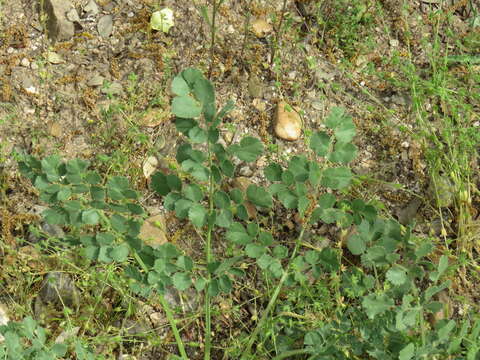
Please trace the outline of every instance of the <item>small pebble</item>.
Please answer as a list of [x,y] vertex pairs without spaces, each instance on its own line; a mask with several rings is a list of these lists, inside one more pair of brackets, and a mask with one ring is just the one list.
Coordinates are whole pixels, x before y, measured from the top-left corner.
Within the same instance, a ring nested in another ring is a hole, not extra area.
[[23,58],[21,61],[21,65],[25,67],[29,67],[30,66],[30,62],[27,58]]

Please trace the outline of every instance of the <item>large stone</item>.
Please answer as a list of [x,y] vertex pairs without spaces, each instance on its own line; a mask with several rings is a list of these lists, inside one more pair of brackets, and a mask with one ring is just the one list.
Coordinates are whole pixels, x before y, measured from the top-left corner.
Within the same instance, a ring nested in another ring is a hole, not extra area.
[[299,114],[290,106],[284,101],[278,103],[274,121],[274,130],[276,135],[283,140],[292,141],[298,140],[301,134],[302,123]]
[[74,23],[67,19],[67,13],[71,11],[73,7],[70,1],[66,0],[46,0],[42,3],[44,4],[42,11],[47,15],[47,19],[46,26],[47,24],[48,37],[53,41],[66,41],[71,39],[74,34]]

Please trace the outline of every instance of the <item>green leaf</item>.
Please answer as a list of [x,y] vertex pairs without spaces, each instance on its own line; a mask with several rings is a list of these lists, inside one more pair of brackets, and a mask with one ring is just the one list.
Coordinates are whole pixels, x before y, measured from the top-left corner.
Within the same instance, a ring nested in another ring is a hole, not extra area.
[[325,121],[325,124],[328,128],[333,129],[337,127],[344,121],[345,111],[343,108],[339,107],[335,107],[331,109],[331,110]]
[[99,248],[98,257],[98,261],[109,263],[113,261],[109,254],[111,250],[111,247],[109,246],[102,246]]
[[[214,124],[213,123],[215,118],[216,112],[216,106],[214,102],[210,102],[212,103],[205,103],[203,106],[203,112],[206,122],[214,126],[218,126]],[[219,133],[218,129],[214,128],[210,128],[208,132],[208,139],[211,144],[213,144],[217,142],[219,137]]]
[[178,272],[174,274],[172,279],[173,285],[176,289],[180,291],[184,291],[189,288],[192,284],[192,281],[190,275],[186,273],[180,272]]
[[115,240],[115,236],[113,234],[109,233],[97,233],[95,237],[96,241],[97,244],[103,246],[111,245]]
[[305,253],[305,261],[311,265],[314,265],[318,263],[320,256],[318,251],[312,250],[310,250]]
[[95,185],[100,184],[102,179],[99,174],[95,171],[89,171],[86,175],[85,180],[88,184]]
[[321,131],[313,134],[310,139],[310,148],[314,151],[316,155],[324,157],[325,156],[326,156],[330,148],[331,144],[331,139],[326,132]]
[[271,208],[273,203],[271,195],[264,189],[260,187],[253,184],[247,188],[247,199],[253,203],[254,204],[261,207]]
[[258,239],[259,242],[265,246],[269,246],[273,244],[273,237],[271,233],[264,231],[260,231]]
[[410,343],[404,347],[399,353],[399,360],[411,360],[414,355],[415,351],[415,348],[414,343]]
[[241,160],[247,162],[252,162],[256,160],[258,156],[260,156],[263,152],[263,145],[261,141],[256,138],[247,136],[240,141],[240,144],[231,145],[229,148],[229,152],[237,157]]
[[225,275],[220,276],[218,280],[219,280],[218,285],[219,283],[219,288],[221,292],[226,294],[232,291],[232,283],[228,275],[224,274]]
[[229,228],[226,234],[226,236],[227,240],[231,241],[236,244],[241,245],[245,245],[251,242],[252,238],[248,234],[242,224],[235,222]]
[[209,169],[193,160],[189,160],[182,161],[182,170],[183,170],[190,173],[194,178],[200,181],[206,181],[209,179],[210,173]]
[[194,284],[195,288],[197,291],[198,292],[203,291],[203,290],[207,284],[207,280],[205,278],[201,278],[201,277],[197,279]]
[[355,255],[361,255],[366,249],[366,244],[363,238],[357,234],[353,234],[348,238],[347,243],[347,247],[352,254]]
[[247,244],[245,248],[245,253],[248,257],[253,258],[258,258],[262,256],[266,251],[266,250],[265,246],[260,245],[251,243],[249,244]]
[[379,295],[375,294],[369,294],[363,298],[362,305],[365,310],[367,315],[370,319],[374,319],[378,315],[383,313],[390,309],[394,304],[393,299],[384,294]]
[[100,217],[98,211],[95,209],[90,209],[82,212],[81,218],[83,223],[89,225],[95,225],[99,223]]
[[72,193],[70,189],[67,187],[63,187],[57,194],[57,200],[62,202],[68,200],[70,197]]
[[448,256],[446,255],[442,255],[439,261],[438,268],[437,267],[438,276],[437,281],[438,279],[438,278],[442,276],[445,271],[447,270],[448,266]]
[[386,276],[387,280],[389,281],[394,285],[399,286],[403,284],[407,281],[407,274],[406,269],[405,269],[399,265],[395,265],[387,271]]
[[339,256],[338,252],[334,249],[330,248],[327,247],[322,250],[320,254],[320,263],[325,270],[327,271],[334,272],[339,270],[340,269]]
[[230,100],[228,100],[227,104],[222,108],[216,116],[214,126],[217,126],[226,114],[227,115],[235,106],[235,105],[234,101]]
[[288,255],[288,248],[282,245],[278,245],[274,247],[272,253],[275,258],[280,259],[286,258]]
[[230,199],[227,193],[224,192],[220,190],[219,190],[215,192],[213,198],[215,206],[220,209],[224,209],[229,208],[230,204]]
[[175,204],[175,212],[177,217],[181,219],[185,218],[189,215],[189,211],[193,204],[191,200],[185,199],[179,199]]
[[124,217],[118,214],[112,214],[109,220],[110,220],[110,223],[113,229],[114,230],[121,233],[125,232],[127,229],[126,220],[128,220]]
[[186,198],[191,200],[195,202],[199,202],[203,199],[204,195],[200,187],[196,184],[189,184],[184,190],[184,194]]
[[356,133],[355,125],[354,124],[351,119],[351,118],[348,117],[346,121],[342,122],[339,126],[334,129],[335,138],[336,138],[338,142],[348,143],[349,142],[353,139]]
[[185,79],[189,86],[189,87],[193,88],[195,82],[199,80],[204,78],[204,77],[201,71],[195,68],[188,68],[184,70],[183,70],[180,75]]
[[53,155],[45,158],[41,160],[41,167],[45,174],[47,179],[51,182],[58,181],[60,177],[59,170],[58,172],[58,168],[60,165],[61,161],[59,156],[57,155]]
[[206,224],[205,223],[207,218],[207,212],[205,208],[202,205],[198,204],[193,204],[189,210],[188,213],[189,220],[197,227],[201,227]]
[[141,215],[144,213],[144,209],[143,208],[140,204],[136,203],[127,203],[126,206],[131,215]]
[[240,204],[243,203],[243,195],[242,191],[237,188],[233,188],[230,192],[229,191],[230,197],[236,204]]
[[90,191],[90,193],[92,200],[97,201],[104,201],[106,196],[104,188],[97,186],[91,186]]
[[455,327],[456,326],[455,321],[451,320],[450,320],[443,326],[439,329],[438,329],[437,333],[439,341],[443,342],[444,341],[448,340],[449,336],[450,336],[451,332]]
[[170,174],[166,176],[166,182],[168,186],[171,191],[181,191],[182,187],[182,184],[180,179],[178,176]]
[[169,211],[171,211],[175,209],[175,206],[176,202],[182,198],[181,194],[180,194],[176,192],[170,192],[164,199],[164,207]]
[[88,245],[90,246],[86,246],[84,251],[85,253],[85,257],[91,260],[95,260],[98,258],[100,249],[98,246],[94,245]]
[[84,172],[88,168],[89,164],[89,162],[84,160],[78,159],[72,159],[66,163],[66,169],[68,173],[73,174],[80,174]]
[[346,143],[336,142],[334,150],[329,156],[329,160],[336,163],[347,164],[355,158],[357,154],[357,147],[350,143]]
[[259,267],[263,270],[267,269],[275,260],[273,257],[267,254],[263,254],[260,258],[257,259],[257,263]]
[[202,108],[192,97],[188,96],[178,96],[173,99],[171,108],[174,115],[181,118],[195,118],[200,116]]
[[194,127],[188,131],[188,136],[192,143],[198,143],[196,144],[206,143],[208,138],[208,135],[206,131],[198,126]]
[[185,271],[191,271],[193,268],[193,261],[190,257],[182,255],[177,260],[176,265]]
[[270,181],[281,181],[283,169],[282,168],[279,164],[275,163],[270,163],[264,170],[265,177]]
[[188,135],[189,131],[194,128],[198,126],[198,122],[193,119],[189,118],[176,118],[175,123],[176,129],[180,132],[185,135]]
[[218,295],[220,293],[219,284],[218,280],[216,279],[212,279],[208,285],[208,286],[207,290],[210,296],[214,297]]
[[66,345],[62,343],[56,343],[52,346],[51,350],[54,355],[55,356],[60,358],[65,356],[66,353],[68,349],[67,345]]
[[310,200],[305,196],[302,196],[298,198],[298,203],[297,207],[299,212],[299,214],[302,218],[304,215],[306,210],[309,208],[310,204]]
[[218,212],[218,213],[215,220],[215,224],[221,227],[227,228],[231,226],[233,220],[233,216],[231,211],[227,209],[223,209]]
[[352,178],[351,169],[344,167],[340,167],[336,168],[329,168],[324,170],[322,179],[321,184],[326,187],[336,190],[339,190],[349,186]]
[[[285,170],[281,175],[281,179],[284,185],[288,186],[292,185],[295,181],[295,177],[291,170]],[[281,185],[279,184],[272,184],[275,185]]]
[[236,207],[236,211],[235,215],[240,219],[244,221],[247,221],[249,217],[248,211],[247,211],[246,207],[242,204],[241,204]]
[[220,162],[220,168],[225,175],[231,178],[234,176],[235,167],[231,161],[227,159],[224,160]]
[[435,294],[449,287],[451,283],[452,282],[448,280],[442,283],[443,284],[431,286],[426,289],[424,293],[425,301],[429,301]]
[[129,180],[124,177],[116,176],[113,177],[108,180],[107,185],[108,194],[111,199],[116,201],[125,199],[124,191],[129,189],[129,185],[128,181]]
[[[268,187],[268,192],[273,195],[277,195],[281,192],[288,191],[289,189],[285,184],[281,183],[274,183]],[[283,174],[282,175],[283,177]]]
[[190,92],[190,87],[181,75],[177,75],[173,80],[171,85],[171,89],[174,94],[180,96],[185,96],[189,94]]
[[216,144],[219,138],[220,134],[218,129],[216,128],[209,127],[207,134],[208,134],[208,140],[210,144]]
[[213,103],[215,102],[215,93],[214,88],[211,82],[205,78],[201,78],[196,81],[195,80],[193,91],[194,89],[194,94],[195,96],[203,105]]
[[251,222],[247,224],[247,232],[250,236],[255,237],[257,236],[259,230],[259,226],[258,224],[254,222]]
[[311,184],[314,186],[318,185],[320,182],[322,174],[322,172],[318,163],[316,162],[310,162],[309,165],[309,173],[308,178]]
[[297,208],[298,203],[298,199],[296,195],[290,190],[286,190],[278,193],[277,196],[278,200],[282,203],[283,206],[288,209],[292,209]]
[[120,262],[124,262],[127,260],[129,253],[130,249],[128,245],[129,244],[124,243],[115,247],[111,250],[109,254],[111,258],[115,261]]
[[328,193],[324,193],[326,194],[323,194],[319,197],[318,204],[320,208],[325,209],[331,208],[335,205],[336,201],[336,197],[332,194]]
[[306,157],[304,156],[293,156],[290,161],[288,165],[288,169],[294,176],[295,181],[299,182],[303,182],[307,180],[309,175],[309,163]]

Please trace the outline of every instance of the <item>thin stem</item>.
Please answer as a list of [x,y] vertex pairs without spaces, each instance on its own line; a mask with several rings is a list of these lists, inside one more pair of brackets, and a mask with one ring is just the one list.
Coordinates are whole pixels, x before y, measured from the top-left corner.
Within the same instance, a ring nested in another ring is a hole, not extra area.
[[243,59],[243,57],[247,41],[249,24],[250,24],[250,20],[251,14],[249,10],[250,9],[251,1],[253,0],[249,0],[248,4],[246,6],[246,13],[244,27],[244,35],[241,50],[239,59]]
[[[159,294],[159,299],[160,303],[164,310],[175,338],[177,345],[179,351],[183,360],[189,360],[188,356],[186,353],[184,345],[177,327],[175,317],[174,319],[173,313],[168,303],[162,294]],[[145,272],[148,272],[148,268],[139,255],[136,251],[132,251],[136,260]]]
[[[213,204],[214,182],[213,175],[210,175],[209,184],[209,214],[205,253],[207,266],[213,261],[212,248],[212,238],[213,224],[210,224],[210,215],[213,214],[214,208],[213,210],[214,202]],[[207,287],[205,290],[205,345],[204,360],[210,360],[211,346],[211,297]],[[210,143],[208,141],[207,148],[208,156],[210,169],[212,165],[212,156],[210,147]],[[207,284],[211,284],[211,275],[209,271],[207,271]]]
[[212,6],[212,14],[211,29],[210,54],[210,62],[208,74],[208,78],[211,78],[212,73],[214,64],[214,57],[215,55],[214,50],[215,42],[216,24],[216,20],[217,8],[220,4],[221,0],[218,2],[215,0],[211,0]]
[[310,352],[310,350],[306,349],[298,349],[296,350],[292,350],[284,352],[282,354],[275,356],[277,357],[272,358],[272,360],[279,360],[288,358],[296,355],[309,354]]
[[302,239],[306,228],[303,227],[299,236],[296,241],[295,247],[290,258],[287,266],[283,273],[281,278],[275,289],[273,294],[256,327],[254,331],[250,337],[243,355],[240,360],[246,360],[250,353],[254,342],[259,333],[263,328],[272,310],[276,303],[278,297],[289,274],[290,269],[291,265],[302,242]]
[[282,26],[285,12],[287,3],[287,0],[284,0],[283,3],[280,18],[277,29],[276,28],[275,35],[275,40],[273,45],[271,54],[270,65],[272,65],[274,61],[276,50],[278,46],[279,41],[281,37],[282,30]]

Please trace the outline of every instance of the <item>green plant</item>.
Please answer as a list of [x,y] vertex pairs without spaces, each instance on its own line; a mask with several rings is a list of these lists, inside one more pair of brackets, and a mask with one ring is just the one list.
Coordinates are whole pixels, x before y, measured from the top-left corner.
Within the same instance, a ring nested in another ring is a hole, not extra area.
[[[334,108],[324,122],[327,130],[314,132],[309,139],[310,153],[291,157],[286,164],[273,162],[265,168],[264,175],[271,185],[251,184],[244,192],[227,186],[228,179],[235,177],[236,162],[254,162],[263,152],[265,146],[257,139],[249,136],[225,148],[219,141],[219,123],[233,107],[232,101],[217,111],[213,85],[197,69],[188,68],[172,79],[172,91],[175,95],[171,107],[176,119],[176,128],[186,137],[175,155],[180,168],[176,174],[157,172],[152,177],[151,188],[163,198],[164,208],[192,224],[204,243],[204,260],[197,259],[197,253],[190,256],[168,242],[155,249],[143,243],[138,237],[144,213],[137,192],[131,189],[125,177],[113,176],[103,179],[97,172],[88,169],[89,162],[77,159],[64,162],[54,155],[40,160],[26,155],[19,168],[40,192],[40,199],[51,206],[42,214],[47,222],[68,228],[67,243],[82,246],[82,254],[92,261],[123,263],[125,274],[133,280],[132,289],[143,297],[156,292],[168,318],[181,358],[188,359],[173,313],[163,295],[171,285],[181,292],[192,287],[204,297],[204,359],[212,358],[212,315],[215,298],[232,290],[235,280],[246,276],[241,264],[259,269],[273,286],[265,295],[268,301],[252,331],[241,338],[241,359],[255,359],[263,351],[276,360],[297,355],[308,355],[309,359],[334,358],[420,359],[447,351],[453,354],[464,351],[461,345],[466,335],[457,335],[455,346],[449,343],[456,324],[450,320],[440,321],[432,331],[425,322],[427,314],[440,311],[442,305],[432,299],[434,295],[448,287],[449,283],[440,281],[448,266],[448,257],[442,256],[437,266],[425,257],[434,249],[432,243],[411,236],[410,230],[402,228],[396,221],[382,219],[374,206],[359,199],[345,199],[335,194],[348,188],[354,176],[347,164],[355,158],[357,150],[352,142],[356,131],[352,119],[340,108]],[[267,339],[261,335],[268,332],[275,341],[278,331],[265,331],[276,317],[292,313],[288,308],[280,310],[279,295],[287,289],[304,289],[308,281],[318,282],[317,292],[327,294],[322,284],[332,284],[332,307],[323,309],[324,319],[312,318],[296,335],[304,344],[293,343],[282,353],[267,348]],[[317,222],[340,228],[348,252],[361,263],[346,270],[341,267],[342,250],[330,247],[318,248],[308,243],[307,235]],[[296,213],[300,229],[293,239],[281,240],[274,235],[278,232],[249,217],[247,202],[251,203],[262,213],[274,217],[286,212]],[[218,250],[223,242],[229,243],[228,256]]]
[[[64,358],[68,350],[68,346],[63,343],[57,343],[51,344],[47,342],[47,335],[45,329],[39,326],[36,321],[30,317],[26,317],[22,322],[10,322],[6,325],[0,326],[0,333],[5,338],[0,344],[0,358],[8,360],[52,360]],[[79,341],[75,341],[74,345],[76,358],[79,360],[94,360],[93,354]]]

